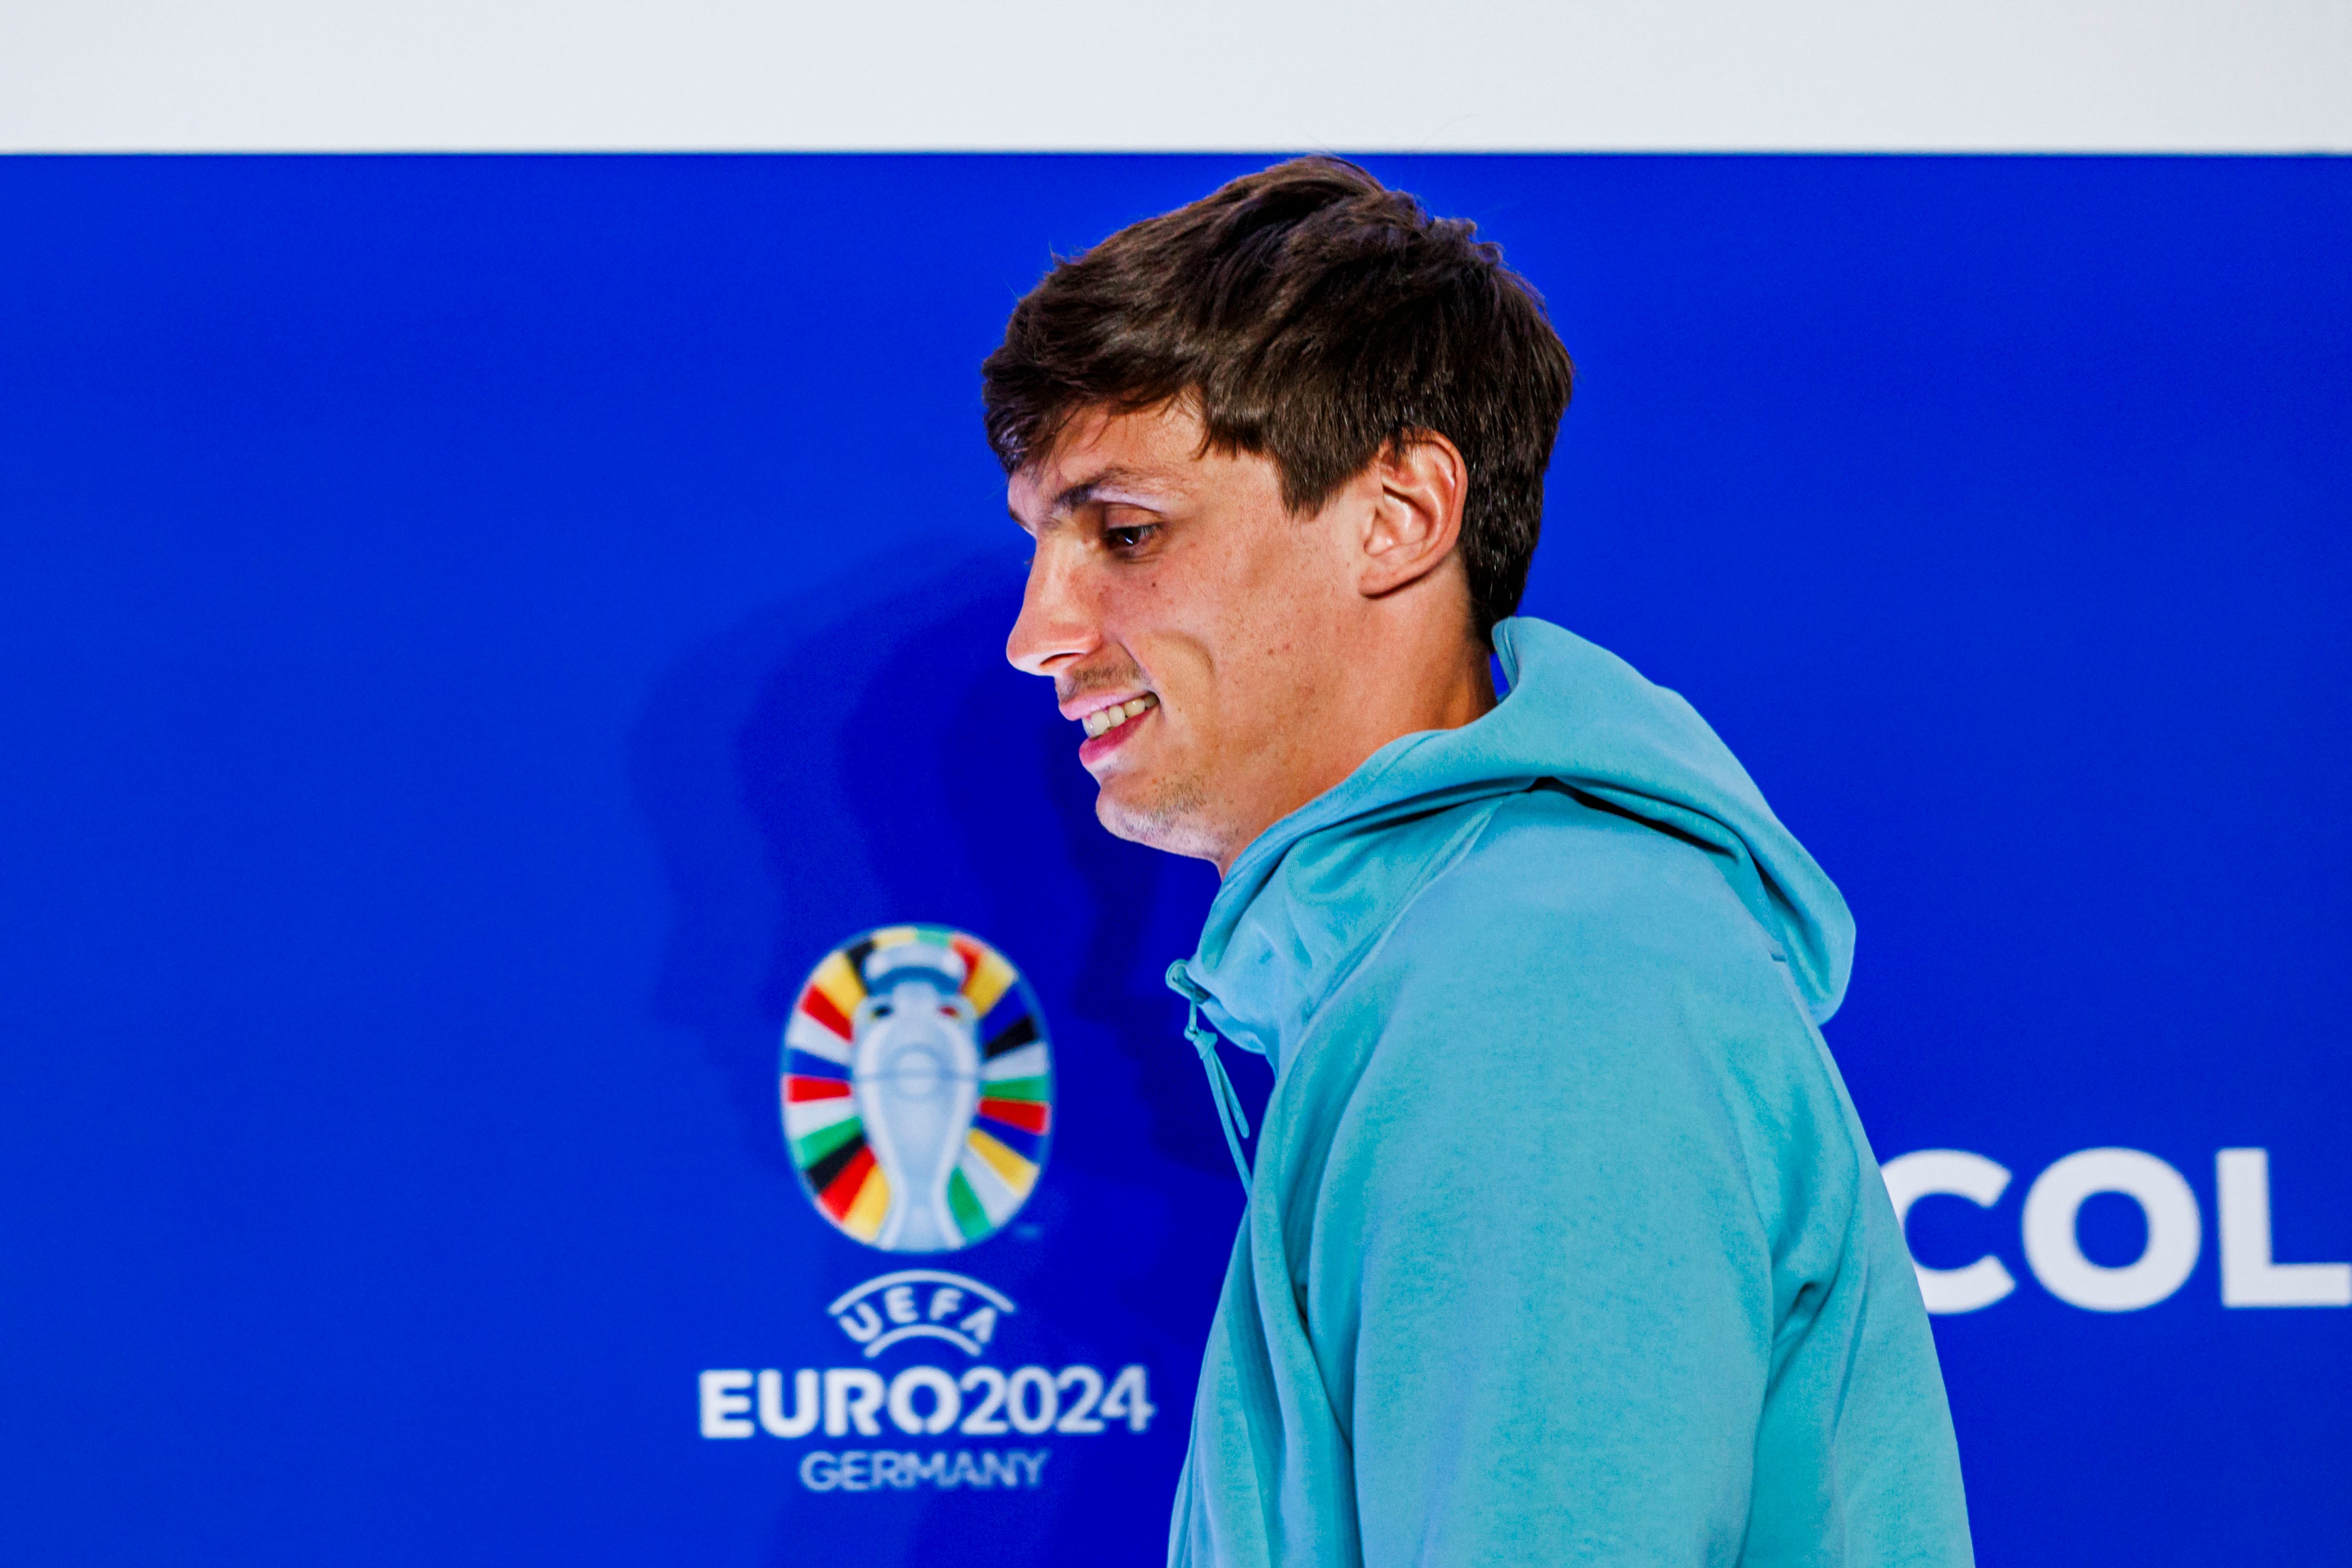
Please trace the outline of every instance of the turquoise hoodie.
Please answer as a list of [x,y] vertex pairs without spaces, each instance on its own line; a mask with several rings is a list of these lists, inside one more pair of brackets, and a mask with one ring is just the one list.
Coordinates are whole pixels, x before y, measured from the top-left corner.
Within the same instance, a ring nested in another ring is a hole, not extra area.
[[[1495,629],[1509,695],[1469,727],[1403,737],[1251,843],[1222,883],[1196,956],[1169,976],[1224,1038],[1274,1065],[1247,1209],[1210,1334],[1171,1530],[1171,1565],[1493,1568],[1521,1564],[1969,1564],[1972,1559],[1954,1437],[1930,1333],[1906,1249],[1863,1129],[1816,1027],[1837,1008],[1851,967],[1853,922],[1834,885],[1774,817],[1737,760],[1686,703],[1562,628],[1523,617]],[[1194,1030],[1224,1114],[1240,1118],[1207,1030]]]

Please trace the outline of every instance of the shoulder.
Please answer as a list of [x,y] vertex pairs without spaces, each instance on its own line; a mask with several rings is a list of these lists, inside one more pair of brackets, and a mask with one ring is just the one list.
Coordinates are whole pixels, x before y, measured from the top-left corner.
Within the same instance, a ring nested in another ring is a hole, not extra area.
[[1710,852],[1688,841],[1559,789],[1541,788],[1509,797],[1488,810],[1479,831],[1438,876],[1432,877],[1400,919],[1381,956],[1433,982],[1455,966],[1445,961],[1486,955],[1487,969],[1507,959],[1534,966],[1549,977],[1559,999],[1665,982],[1728,988],[1771,1016],[1796,1006],[1774,956],[1776,945],[1740,901]]
[[1532,1152],[1568,1142],[1591,1152],[1612,1151],[1654,1172],[1711,1145],[1769,1187],[1766,1171],[1803,1165],[1846,1188],[1860,1166],[1832,1069],[1767,936],[1702,848],[1555,789],[1516,796],[1492,810],[1474,841],[1424,886],[1328,1012],[1330,1025],[1373,1041],[1358,1090],[1377,1117],[1476,1126],[1486,1140],[1521,1129]]

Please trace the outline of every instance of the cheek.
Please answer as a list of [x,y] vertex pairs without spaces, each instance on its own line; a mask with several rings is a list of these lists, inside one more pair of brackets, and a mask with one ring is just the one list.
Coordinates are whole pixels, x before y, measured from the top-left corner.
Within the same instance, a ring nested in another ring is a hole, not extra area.
[[1195,653],[1212,640],[1203,636],[1194,600],[1201,596],[1181,593],[1182,580],[1175,574],[1150,571],[1126,574],[1105,585],[1098,601],[1100,624],[1106,640],[1127,652],[1150,684],[1169,696],[1176,684],[1188,679],[1184,672],[1198,660]]
[[1253,692],[1266,685],[1266,666],[1284,663],[1309,627],[1321,621],[1320,605],[1301,607],[1292,580],[1302,589],[1314,582],[1313,573],[1300,571],[1296,550],[1265,550],[1210,559],[1206,552],[1129,576],[1107,588],[1103,602],[1106,636],[1129,651],[1167,705],[1177,728],[1202,741],[1239,723],[1246,727]]
[[1118,640],[1137,664],[1140,677],[1158,695],[1179,727],[1189,729],[1202,724],[1214,710],[1215,662],[1209,645],[1191,629],[1164,623],[1135,627]]

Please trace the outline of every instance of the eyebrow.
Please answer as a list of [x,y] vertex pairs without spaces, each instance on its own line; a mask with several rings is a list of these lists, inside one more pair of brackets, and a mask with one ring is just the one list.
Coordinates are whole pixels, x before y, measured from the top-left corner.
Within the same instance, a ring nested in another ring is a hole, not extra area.
[[[1072,512],[1108,495],[1111,499],[1125,498],[1118,493],[1132,487],[1149,487],[1149,480],[1142,471],[1114,465],[1078,483],[1066,488],[1055,496],[1046,512],[1046,521],[1050,522],[1065,517]],[[1029,526],[1015,512],[1011,515],[1026,531]]]
[[1135,485],[1143,477],[1138,471],[1115,465],[1084,481],[1065,489],[1055,499],[1052,510],[1056,515],[1069,512],[1097,499],[1104,492],[1120,489]]

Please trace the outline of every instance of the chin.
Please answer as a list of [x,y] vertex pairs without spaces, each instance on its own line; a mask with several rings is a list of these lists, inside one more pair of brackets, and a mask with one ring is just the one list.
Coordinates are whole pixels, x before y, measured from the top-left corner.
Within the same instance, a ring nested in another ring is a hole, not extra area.
[[1219,845],[1203,815],[1208,795],[1196,779],[1152,780],[1122,775],[1101,785],[1096,802],[1097,820],[1114,836],[1175,854],[1215,860]]

